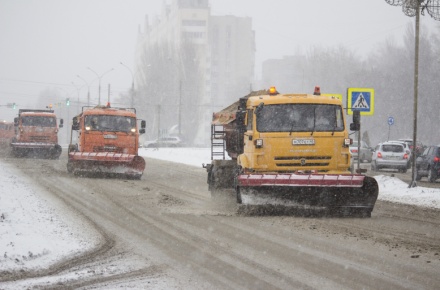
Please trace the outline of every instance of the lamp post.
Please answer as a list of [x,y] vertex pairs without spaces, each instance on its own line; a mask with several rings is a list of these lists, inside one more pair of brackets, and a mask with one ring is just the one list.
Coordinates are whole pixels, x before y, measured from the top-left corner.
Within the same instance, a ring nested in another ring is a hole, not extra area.
[[129,71],[132,77],[131,92],[131,100],[130,107],[133,108],[134,106],[134,97],[135,93],[134,86],[134,75],[131,69],[126,65],[122,62],[120,62],[120,64],[127,68]]
[[[178,65],[174,62],[172,62],[176,67],[178,71],[178,75],[179,83],[178,81],[179,91],[179,97],[178,116],[178,133],[180,137],[181,135],[181,117],[182,93],[182,78],[180,66]],[[172,61],[172,60],[170,57],[169,59]]]
[[433,18],[438,21],[440,21],[440,6],[437,1],[429,0],[384,0],[389,4],[395,6],[402,6],[404,14],[411,17],[415,17],[415,40],[414,73],[414,95],[413,118],[413,151],[411,156],[412,162],[412,179],[409,185],[409,188],[417,186],[416,180],[417,140],[417,125],[418,103],[418,96],[419,54],[419,41],[420,19],[420,14],[424,15],[425,10]]
[[100,75],[95,71],[89,67],[86,68],[88,69],[94,73],[95,73],[98,79],[99,79],[99,83],[98,98],[98,105],[102,104],[101,103],[100,100],[101,102],[101,80],[104,75],[112,71],[113,70],[115,69],[113,68],[112,68],[105,72]]
[[82,87],[78,87],[73,81],[71,82],[73,86],[74,86],[77,91],[77,113],[79,113],[79,106],[80,100],[79,102],[80,96],[79,98],[80,94],[80,91]]
[[90,86],[93,82],[93,81],[97,79],[95,79],[90,82],[88,82],[83,78],[79,75],[77,75],[77,77],[84,81],[88,88],[87,101],[87,106],[90,106]]

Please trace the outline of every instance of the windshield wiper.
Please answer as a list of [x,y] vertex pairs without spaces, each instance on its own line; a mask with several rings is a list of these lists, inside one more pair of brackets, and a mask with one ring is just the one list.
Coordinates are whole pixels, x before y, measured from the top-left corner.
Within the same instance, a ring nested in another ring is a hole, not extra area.
[[316,107],[314,107],[313,113],[314,111],[313,120],[313,126],[312,130],[311,135],[312,136],[315,130],[316,120]]
[[295,125],[295,120],[292,120],[292,124],[290,130],[289,136],[291,136],[293,129],[293,128]]

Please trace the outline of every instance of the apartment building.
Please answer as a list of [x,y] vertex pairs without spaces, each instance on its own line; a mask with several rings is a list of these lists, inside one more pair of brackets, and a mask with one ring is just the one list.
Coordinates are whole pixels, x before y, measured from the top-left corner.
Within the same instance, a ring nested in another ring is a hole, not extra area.
[[210,10],[209,0],[172,0],[170,4],[164,4],[161,15],[152,20],[147,17],[143,28],[139,32],[135,61],[136,65],[135,69],[137,97],[142,99],[138,103],[150,106],[148,117],[155,115],[156,119],[152,122],[156,128],[153,133],[162,129],[171,128],[178,123],[179,132],[167,132],[171,134],[179,133],[186,135],[191,143],[203,145],[210,143],[210,124],[213,113],[248,93],[254,76],[255,48],[255,37],[252,27],[252,19],[247,17],[223,16],[212,16]]

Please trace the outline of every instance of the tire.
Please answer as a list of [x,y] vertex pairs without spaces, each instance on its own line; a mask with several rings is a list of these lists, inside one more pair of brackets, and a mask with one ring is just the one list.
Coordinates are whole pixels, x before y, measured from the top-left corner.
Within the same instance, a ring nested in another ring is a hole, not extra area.
[[407,173],[407,168],[403,168],[403,169],[398,170],[402,173]]
[[434,170],[430,168],[429,167],[428,173],[428,177],[427,177],[429,182],[431,183],[435,182],[436,178],[436,174]]

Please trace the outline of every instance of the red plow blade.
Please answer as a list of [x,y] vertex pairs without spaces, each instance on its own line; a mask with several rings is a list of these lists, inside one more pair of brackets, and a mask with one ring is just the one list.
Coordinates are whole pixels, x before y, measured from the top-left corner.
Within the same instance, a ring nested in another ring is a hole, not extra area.
[[345,175],[333,174],[260,174],[244,174],[238,176],[238,185],[241,186],[298,186],[336,187],[362,187],[363,185],[365,176],[361,175],[353,175],[349,174]]
[[140,177],[142,175],[145,168],[145,160],[141,157],[136,155],[110,152],[69,152],[68,169],[69,172],[80,172],[111,173],[131,175],[135,177]]
[[330,211],[343,209],[343,210],[360,213],[364,216],[370,216],[378,196],[379,188],[375,179],[368,176],[353,174],[258,174],[242,174],[237,177],[236,184],[237,202],[249,205],[272,205],[280,202],[290,204],[295,207],[314,207],[325,208]]

